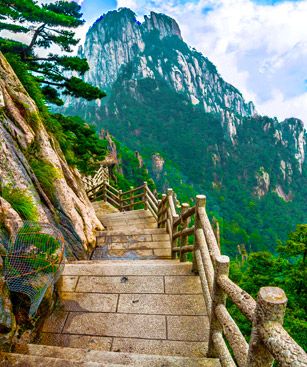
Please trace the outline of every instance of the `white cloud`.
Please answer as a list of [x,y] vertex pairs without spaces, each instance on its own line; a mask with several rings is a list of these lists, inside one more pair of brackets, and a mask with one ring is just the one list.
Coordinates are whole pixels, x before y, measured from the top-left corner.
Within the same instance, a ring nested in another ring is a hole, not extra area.
[[188,0],[184,2],[177,0],[164,1],[160,0],[147,1],[141,0],[118,0],[118,7],[128,6],[138,13],[147,13],[151,10],[163,12],[175,18],[179,24],[186,42],[200,51],[214,63],[225,80],[237,87],[244,95],[246,99],[250,99],[254,101],[260,112],[281,118],[295,116],[299,117],[307,123],[306,94],[306,84],[303,79],[307,79],[307,29],[306,25],[307,13],[307,0],[303,0],[296,2],[287,1],[276,5],[258,5],[250,0]]
[[[306,122],[307,110],[307,92],[292,98],[285,98],[285,97],[280,90],[273,90],[273,98],[265,102],[258,104],[258,109],[259,113],[271,116],[277,116],[281,119],[283,119],[291,117],[295,117],[301,119]],[[278,114],[276,113],[278,110]]]

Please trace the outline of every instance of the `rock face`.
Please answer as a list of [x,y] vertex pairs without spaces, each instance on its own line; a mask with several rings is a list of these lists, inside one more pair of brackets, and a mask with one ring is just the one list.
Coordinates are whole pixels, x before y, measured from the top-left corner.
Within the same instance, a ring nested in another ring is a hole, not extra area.
[[264,167],[261,167],[259,171],[256,175],[257,185],[254,190],[255,195],[256,195],[259,197],[261,197],[267,194],[270,188],[270,177],[268,173],[264,169]]
[[[276,242],[271,232],[265,229],[261,220],[256,225],[249,220],[250,215],[259,216],[264,223],[271,215],[273,202],[276,212],[283,211],[274,223],[276,235],[285,239],[296,223],[306,222],[306,134],[302,121],[292,118],[280,123],[277,119],[258,115],[252,102],[245,101],[240,92],[221,78],[215,67],[205,56],[188,46],[183,40],[177,23],[166,15],[153,13],[146,17],[143,23],[138,22],[134,13],[127,8],[107,13],[97,20],[88,32],[84,46],[79,51],[79,55],[87,58],[92,69],[84,75],[85,80],[107,90],[108,98],[101,102],[66,101],[65,112],[78,115],[96,124],[99,129],[104,128],[131,149],[139,152],[156,181],[159,191],[163,191],[168,187],[173,187],[184,201],[199,193],[205,193],[211,201],[210,207],[227,221],[236,223],[248,233],[249,239],[253,243],[252,232],[257,231],[263,236],[263,243],[269,246]],[[238,233],[232,244],[235,248],[242,240]]]
[[[161,79],[167,82],[169,86],[177,92],[186,95],[192,104],[201,106],[205,112],[213,112],[221,115],[226,134],[233,140],[236,134],[236,126],[242,117],[255,115],[255,109],[252,102],[245,102],[240,92],[234,87],[223,80],[212,63],[200,53],[188,47],[182,39],[180,29],[175,20],[165,15],[151,12],[149,16],[145,16],[145,21],[141,23],[137,21],[135,13],[128,9],[123,8],[117,11],[109,12],[97,20],[88,32],[84,46],[79,49],[79,55],[88,59],[90,66],[90,70],[85,76],[85,80],[101,88],[111,88],[126,68],[132,72],[131,79],[136,81],[144,78]],[[95,106],[100,108],[100,102]],[[71,103],[69,98],[67,104]]]
[[[253,144],[253,134],[260,134],[271,143],[274,141],[274,155],[280,156],[280,172],[284,182],[270,183],[267,177],[260,174],[261,164],[249,175],[256,179],[253,193],[260,198],[271,191],[288,200],[287,194],[281,195],[281,190],[276,188],[293,182],[293,172],[298,170],[302,176],[306,152],[306,135],[302,121],[292,118],[280,123],[273,119],[268,120],[256,133],[254,128],[244,122],[246,118],[259,118],[252,102],[245,102],[240,92],[221,78],[213,64],[200,53],[190,47],[183,41],[179,27],[175,20],[165,15],[152,12],[145,19],[143,23],[137,21],[135,13],[125,7],[116,11],[112,11],[100,17],[93,25],[88,32],[84,46],[79,49],[79,55],[88,59],[91,70],[85,74],[85,80],[99,87],[107,89],[111,98],[105,103],[90,103],[79,100],[71,109],[71,101],[67,99],[66,104],[68,112],[80,114],[85,118],[110,129],[113,134],[124,141],[131,131],[133,141],[135,136],[145,139],[153,133],[146,132],[141,120],[136,123],[128,119],[128,126],[122,121],[126,119],[127,107],[134,100],[147,108],[145,116],[151,113],[151,109],[157,108],[150,100],[155,91],[160,89],[162,94],[163,83],[167,85],[168,91],[163,91],[162,104],[171,92],[179,95],[183,104],[191,104],[196,109],[219,116],[221,127],[221,138],[230,142],[234,147],[242,144],[242,130],[247,137],[248,144]],[[233,153],[231,147],[222,147],[220,143],[209,150],[216,170],[222,164],[221,159],[227,162]],[[152,173],[158,181],[162,177],[163,163],[161,168],[156,161],[156,156],[152,152],[151,161]],[[220,187],[220,179],[215,173],[211,185]],[[140,87],[144,81],[153,81],[147,83],[145,88]],[[175,118],[173,118],[175,131],[177,128]],[[165,116],[166,122],[173,117]],[[144,96],[144,92],[148,91],[149,97]],[[138,118],[137,106],[134,113]],[[170,110],[177,107],[170,105]],[[140,115],[140,119],[144,119],[144,115]],[[118,121],[116,127],[114,120]],[[218,157],[217,162],[213,157]],[[144,139],[144,145],[148,144]],[[268,170],[268,166],[262,168]]]
[[15,317],[13,313],[13,309],[9,293],[3,278],[1,275],[2,270],[0,266],[0,351],[9,351],[12,339],[16,329],[16,324]]
[[[69,167],[57,142],[44,126],[44,122],[34,102],[29,96],[5,58],[0,53],[0,158],[0,171],[1,185],[4,187],[9,185],[26,193],[30,197],[38,212],[38,221],[52,223],[61,229],[69,245],[67,249],[70,256],[78,258],[85,258],[88,247],[95,246],[95,231],[103,228],[96,216],[93,208],[82,186],[79,173]],[[56,177],[51,177],[53,188],[53,196],[45,192],[33,171],[29,162],[33,150],[35,153],[35,157],[49,166],[57,173]],[[21,218],[10,206],[6,201],[0,198],[0,217],[9,235],[20,225]]]

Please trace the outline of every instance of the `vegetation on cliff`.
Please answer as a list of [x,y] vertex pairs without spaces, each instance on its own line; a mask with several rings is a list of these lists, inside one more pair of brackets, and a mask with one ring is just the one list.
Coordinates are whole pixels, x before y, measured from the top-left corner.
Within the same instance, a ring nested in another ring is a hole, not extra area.
[[3,53],[11,53],[20,58],[21,61],[26,64],[28,69],[32,71],[35,79],[42,85],[42,92],[49,103],[53,103],[59,105],[63,104],[59,91],[67,95],[84,98],[90,100],[104,97],[105,93],[98,88],[91,85],[83,81],[80,77],[72,76],[68,76],[68,71],[72,71],[76,74],[82,75],[89,70],[89,66],[86,60],[75,56],[61,56],[50,53],[46,56],[42,56],[38,49],[48,49],[52,46],[58,46],[62,52],[71,53],[79,41],[75,36],[74,29],[80,26],[85,22],[82,19],[81,7],[76,2],[58,1],[51,3],[41,5],[32,0],[22,1],[24,0],[9,1],[5,0],[0,3],[0,30],[6,30],[14,34],[24,34],[30,37],[29,43],[22,43],[10,38],[0,38],[0,47]]
[[[190,201],[199,193],[207,193],[209,213],[219,219],[222,231],[222,245],[224,253],[235,256],[238,244],[244,244],[248,251],[275,250],[277,241],[286,239],[289,232],[295,229],[296,224],[306,222],[306,199],[307,194],[306,173],[306,160],[300,174],[298,162],[290,152],[292,148],[286,144],[287,136],[284,132],[284,141],[277,140],[273,133],[279,125],[274,119],[266,117],[247,118],[237,129],[237,143],[233,144],[225,135],[219,116],[205,113],[200,106],[193,106],[189,100],[173,90],[162,80],[145,79],[137,81],[133,95],[126,81],[132,76],[127,71],[128,75],[123,74],[111,91],[108,103],[108,115],[101,109],[99,113],[90,107],[83,109],[85,116],[99,116],[99,122],[93,117],[99,127],[107,128],[114,135],[128,146],[139,151],[143,157],[146,166],[150,168],[150,173],[155,179],[160,192],[167,187],[173,188],[181,202]],[[165,161],[162,171],[157,174],[152,158],[157,151]],[[277,185],[282,185],[286,197],[282,198],[275,192]],[[270,182],[266,185],[261,172],[267,172]],[[281,168],[281,161],[288,163],[284,173]],[[69,112],[74,113],[74,106],[70,107]]]
[[[264,117],[247,119],[237,132],[241,144],[235,145],[225,138],[219,117],[212,114],[206,114],[197,106],[193,106],[185,97],[174,92],[162,81],[144,79],[136,85],[136,94],[141,97],[138,101],[129,93],[122,80],[115,85],[110,99],[118,110],[111,110],[109,116],[101,115],[101,127],[108,128],[121,142],[116,141],[118,163],[113,172],[113,180],[120,189],[127,190],[131,186],[137,186],[146,180],[152,186],[151,174],[156,176],[160,190],[171,184],[181,201],[190,201],[199,192],[208,194],[208,207],[211,215],[217,217],[221,225],[223,252],[236,257],[238,244],[244,244],[249,254],[247,261],[235,260],[232,265],[232,276],[243,288],[255,296],[261,286],[276,285],[285,289],[289,299],[289,309],[286,316],[286,327],[300,344],[306,347],[306,327],[304,307],[307,291],[303,281],[306,276],[306,225],[299,225],[286,242],[286,234],[294,229],[296,224],[305,221],[306,196],[306,168],[301,176],[296,161],[291,161],[293,182],[284,180],[284,190],[288,196],[292,190],[296,200],[287,202],[270,190],[260,199],[250,190],[258,185],[254,172],[259,172],[259,164],[268,171],[273,187],[282,176],[279,162],[287,156],[287,148],[266,134],[265,127],[274,125],[274,120]],[[52,143],[64,157],[70,167],[79,169],[82,174],[89,175],[95,172],[108,153],[108,141],[99,137],[94,127],[77,117],[68,117],[50,112],[45,102],[61,103],[58,92],[50,86],[58,87],[71,95],[92,99],[91,91],[101,98],[104,94],[76,80],[66,80],[63,76],[64,70],[75,70],[82,73],[87,70],[86,61],[50,55],[47,60],[37,59],[33,51],[35,45],[48,48],[52,43],[58,43],[64,50],[75,43],[72,32],[62,34],[64,38],[58,39],[54,30],[44,34],[46,27],[67,26],[68,19],[75,25],[80,23],[80,8],[76,5],[62,1],[49,5],[39,6],[30,0],[26,2],[37,17],[33,20],[23,15],[19,0],[12,6],[0,8],[6,18],[37,22],[38,17],[52,14],[54,18],[41,30],[37,29],[37,38],[29,51],[23,45],[10,40],[0,39],[0,45],[22,83],[39,108],[39,116],[47,129]],[[49,179],[50,174],[54,179],[60,179],[63,173],[43,158],[36,141],[23,150],[36,177],[47,197],[54,204],[54,184]],[[0,194],[23,219],[37,220],[37,214],[35,204],[25,191],[7,185],[2,187]],[[166,161],[159,177],[153,169],[149,174],[146,165],[151,166],[152,152],[158,152]],[[15,26],[8,22],[0,27],[11,31],[27,33],[30,29],[20,25]],[[34,130],[39,128],[35,115],[28,118]],[[144,166],[133,150],[140,151],[145,161]],[[281,239],[275,255],[265,250],[274,250]],[[277,143],[280,147],[277,154],[273,148]],[[21,113],[28,114],[27,110],[21,108]],[[63,24],[58,20],[63,15]],[[44,75],[43,80],[37,73]]]
[[[288,299],[288,303],[284,326],[294,339],[297,342],[307,351],[307,323],[306,319],[307,287],[306,281],[307,275],[306,259],[307,247],[307,224],[303,225],[297,225],[296,230],[290,233],[288,239],[284,243],[280,242],[277,248],[277,254],[275,255],[267,251],[255,252],[250,254],[244,261],[237,259],[231,263],[231,278],[245,290],[254,297],[256,297],[261,287],[268,286],[276,286],[282,288],[286,294]],[[235,306],[231,306],[232,315],[239,323],[246,336],[250,336],[250,325]]]

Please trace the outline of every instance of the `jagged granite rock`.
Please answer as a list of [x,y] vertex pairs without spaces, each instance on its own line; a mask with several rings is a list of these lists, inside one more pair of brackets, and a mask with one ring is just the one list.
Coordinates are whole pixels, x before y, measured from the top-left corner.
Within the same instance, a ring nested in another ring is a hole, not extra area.
[[[95,245],[95,230],[102,230],[102,225],[96,216],[93,208],[83,188],[79,174],[76,170],[69,167],[61,150],[58,143],[46,129],[37,107],[24,88],[3,55],[0,52],[0,99],[1,103],[0,118],[0,176],[2,185],[11,185],[27,192],[38,210],[39,221],[56,225],[61,229],[69,245],[67,254],[79,258],[86,258],[88,248]],[[51,198],[44,191],[29,164],[27,151],[35,145],[39,159],[47,163],[55,169],[58,173],[57,177],[50,177],[53,183],[54,193]],[[0,201],[1,216],[9,232],[18,224],[18,219],[3,200]]]
[[259,198],[265,195],[269,192],[270,186],[270,177],[269,173],[264,170],[264,167],[261,167],[259,171],[256,175],[257,184],[254,190],[255,195],[259,197]]
[[[156,181],[159,191],[163,191],[168,187],[173,187],[184,200],[189,200],[199,193],[205,193],[208,198],[208,207],[229,223],[234,223],[246,231],[248,240],[257,250],[261,247],[254,243],[252,233],[257,232],[269,248],[280,238],[285,239],[296,223],[305,222],[306,214],[306,133],[300,120],[288,119],[280,123],[277,119],[258,115],[252,102],[246,102],[238,90],[223,80],[212,63],[203,55],[190,47],[183,41],[177,23],[166,15],[151,13],[142,24],[130,9],[121,9],[102,15],[88,31],[84,46],[80,48],[79,55],[88,58],[91,69],[84,76],[85,80],[105,89],[108,95],[104,100],[91,102],[66,100],[65,113],[76,114],[97,125],[98,129],[104,128],[130,148],[140,153]],[[261,222],[268,221],[273,210],[282,212],[273,222],[274,231],[269,231]],[[239,234],[232,237],[231,229],[225,229],[224,238],[233,238],[231,245],[234,249],[242,240]],[[249,219],[253,215],[261,219],[255,224]]]
[[19,215],[12,207],[8,202],[1,197],[0,198],[0,222],[4,228],[6,232],[7,236],[9,238],[13,236],[17,233],[18,229],[22,227],[23,222]]
[[[111,11],[97,20],[88,32],[84,46],[79,48],[79,56],[87,58],[91,69],[85,75],[85,80],[99,87],[110,89],[123,72],[127,69],[132,69],[131,79],[136,81],[144,78],[161,79],[165,81],[177,92],[186,95],[192,104],[202,106],[205,112],[213,112],[221,115],[226,134],[233,140],[236,135],[236,126],[240,121],[240,117],[253,116],[256,112],[252,102],[246,103],[241,93],[234,87],[223,80],[212,63],[200,53],[193,49],[189,48],[182,38],[180,29],[175,20],[163,14],[151,12],[149,16],[145,16],[145,21],[141,23],[137,21],[135,13],[126,8],[122,8],[117,11]],[[89,104],[80,100],[83,109]],[[101,101],[97,101],[96,108],[101,108]],[[66,107],[71,103],[70,97],[66,101]]]
[[7,287],[1,274],[2,270],[0,265],[0,351],[9,351],[11,346],[12,339],[14,335],[16,328],[16,322],[15,317],[13,313],[13,309],[8,288]]

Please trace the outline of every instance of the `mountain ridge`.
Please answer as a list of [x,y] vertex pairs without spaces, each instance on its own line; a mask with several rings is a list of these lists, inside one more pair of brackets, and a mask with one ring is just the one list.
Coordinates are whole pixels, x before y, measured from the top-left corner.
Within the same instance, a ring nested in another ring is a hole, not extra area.
[[[99,18],[89,30],[84,47],[79,49],[79,56],[88,58],[91,70],[85,75],[85,80],[98,86],[107,88],[115,82],[123,66],[133,62],[134,57],[139,56],[139,60],[134,73],[134,78],[157,77],[162,76],[177,92],[187,94],[192,103],[196,105],[201,104],[206,112],[220,113],[229,135],[232,140],[236,133],[236,124],[240,122],[239,116],[252,116],[256,114],[255,108],[252,102],[246,103],[238,89],[223,80],[217,72],[214,65],[200,53],[189,48],[187,44],[182,40],[180,28],[175,20],[163,14],[151,12],[150,16],[145,16],[143,24],[136,20],[136,14],[129,9],[123,8],[117,11],[112,11]],[[144,47],[153,41],[149,38],[157,36],[161,41],[173,36],[178,45],[177,55],[166,55],[157,60],[152,60],[154,53],[150,47]],[[97,63],[102,57],[101,50],[95,47],[96,42],[104,44],[103,59],[106,65],[99,65],[101,70],[97,71]],[[171,56],[172,61],[176,58],[176,64],[169,68],[168,61]],[[224,99],[217,98],[224,90]],[[188,58],[183,53],[188,53]]]
[[[205,56],[188,46],[181,38],[180,29],[175,21],[165,15],[153,13],[141,23],[136,19],[136,14],[127,8],[108,13],[99,19],[89,31],[84,46],[78,54],[88,59],[91,69],[85,75],[85,81],[106,89],[109,96],[102,102],[66,101],[64,109],[68,114],[78,114],[85,119],[96,124],[97,128],[105,128],[132,149],[140,153],[161,190],[172,185],[183,200],[189,200],[197,193],[205,191],[214,215],[224,218],[227,222],[243,228],[243,234],[234,237],[233,241],[254,242],[255,237],[262,246],[249,245],[259,249],[276,242],[280,231],[282,240],[296,223],[306,221],[306,201],[306,133],[301,120],[294,118],[287,119],[280,123],[277,119],[258,115],[252,102],[246,102],[238,89],[223,80],[212,63]],[[275,206],[273,212],[283,211],[270,235],[266,225],[271,215],[268,203]],[[250,204],[259,218],[255,229],[252,218],[244,225],[245,218],[251,216]],[[148,24],[154,24],[156,29],[148,28]],[[238,212],[232,214],[232,207]]]

